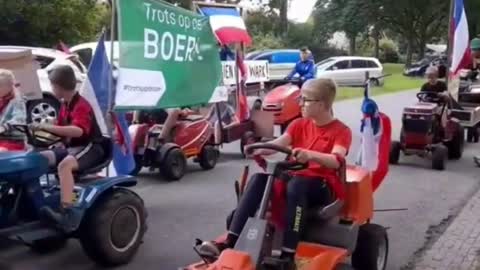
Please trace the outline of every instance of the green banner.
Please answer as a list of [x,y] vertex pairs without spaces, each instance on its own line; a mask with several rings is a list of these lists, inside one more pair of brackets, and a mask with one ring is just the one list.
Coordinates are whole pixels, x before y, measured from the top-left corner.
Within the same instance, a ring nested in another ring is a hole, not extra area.
[[208,18],[161,1],[147,0],[139,1],[135,0],[117,0],[118,22],[120,47],[119,52],[119,65],[115,104],[115,109],[142,109],[156,107],[164,108],[185,106],[226,100],[226,88],[218,87],[222,79],[222,69],[217,42],[209,24]]

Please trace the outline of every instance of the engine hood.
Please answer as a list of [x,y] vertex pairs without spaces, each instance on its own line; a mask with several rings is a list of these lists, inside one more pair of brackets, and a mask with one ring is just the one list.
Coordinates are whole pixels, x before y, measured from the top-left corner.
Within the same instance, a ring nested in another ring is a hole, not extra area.
[[285,84],[287,85],[282,85],[275,88],[269,92],[268,93],[264,98],[264,103],[268,103],[270,104],[275,103],[279,103],[284,102],[287,98],[293,94],[298,93],[299,93],[299,87],[295,85],[291,84]]

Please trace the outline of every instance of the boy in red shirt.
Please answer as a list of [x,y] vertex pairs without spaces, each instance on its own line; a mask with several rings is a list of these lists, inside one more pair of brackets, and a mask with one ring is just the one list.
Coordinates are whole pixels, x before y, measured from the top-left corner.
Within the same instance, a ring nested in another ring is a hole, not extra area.
[[104,154],[103,148],[100,144],[102,138],[102,134],[98,125],[92,108],[88,101],[81,96],[76,90],[76,78],[73,69],[69,66],[63,65],[55,68],[49,74],[49,78],[55,96],[62,101],[59,116],[56,124],[37,124],[32,127],[36,130],[44,130],[63,138],[63,147],[57,147],[40,153],[49,159],[49,165],[57,167],[60,182],[61,196],[61,210],[58,212],[48,207],[42,209],[43,214],[61,226],[65,231],[69,231],[73,230],[72,226],[78,222],[74,219],[78,217],[74,214],[74,196],[73,192],[74,186],[74,179],[73,172],[77,171],[81,171],[92,167],[100,161]]
[[[300,102],[303,118],[296,120],[290,124],[285,133],[270,143],[286,147],[291,146],[293,150],[293,156],[299,162],[308,163],[308,168],[300,171],[288,172],[291,178],[287,187],[287,200],[286,227],[281,257],[286,260],[289,269],[295,269],[294,257],[304,223],[304,210],[313,206],[326,204],[333,201],[337,197],[343,198],[343,187],[336,177],[336,171],[340,165],[338,157],[346,157],[351,144],[351,130],[339,120],[335,119],[331,113],[332,105],[336,95],[336,85],[331,79],[315,79],[307,81],[303,86]],[[221,251],[234,246],[248,218],[254,215],[260,204],[267,180],[267,175],[260,173],[253,176],[249,182],[245,191],[234,214],[226,242],[222,243],[211,242],[204,244],[203,249],[213,255],[219,255]],[[268,150],[258,150],[252,155],[269,155],[275,152]],[[297,219],[301,221],[300,225],[296,224]]]

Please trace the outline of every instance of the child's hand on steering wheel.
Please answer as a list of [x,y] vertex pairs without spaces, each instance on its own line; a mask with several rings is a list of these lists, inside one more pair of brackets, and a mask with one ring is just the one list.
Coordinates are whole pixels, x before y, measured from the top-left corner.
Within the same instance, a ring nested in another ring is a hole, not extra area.
[[39,131],[43,129],[44,129],[44,124],[42,123],[34,123],[36,122],[28,124],[28,128],[32,130],[33,131]]
[[295,160],[296,161],[300,163],[305,163],[309,162],[312,158],[311,156],[311,152],[309,150],[302,148],[296,148],[292,150],[292,155]]

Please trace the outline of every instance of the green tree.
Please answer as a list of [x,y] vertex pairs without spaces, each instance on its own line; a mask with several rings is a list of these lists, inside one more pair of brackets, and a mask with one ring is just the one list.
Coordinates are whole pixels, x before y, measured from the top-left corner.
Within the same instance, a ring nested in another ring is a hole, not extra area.
[[22,0],[0,0],[0,44],[9,44],[51,47],[60,40],[72,44],[76,44],[81,42],[90,41],[98,34],[107,21],[108,12],[105,6],[97,5],[95,0],[40,0],[36,1]]

